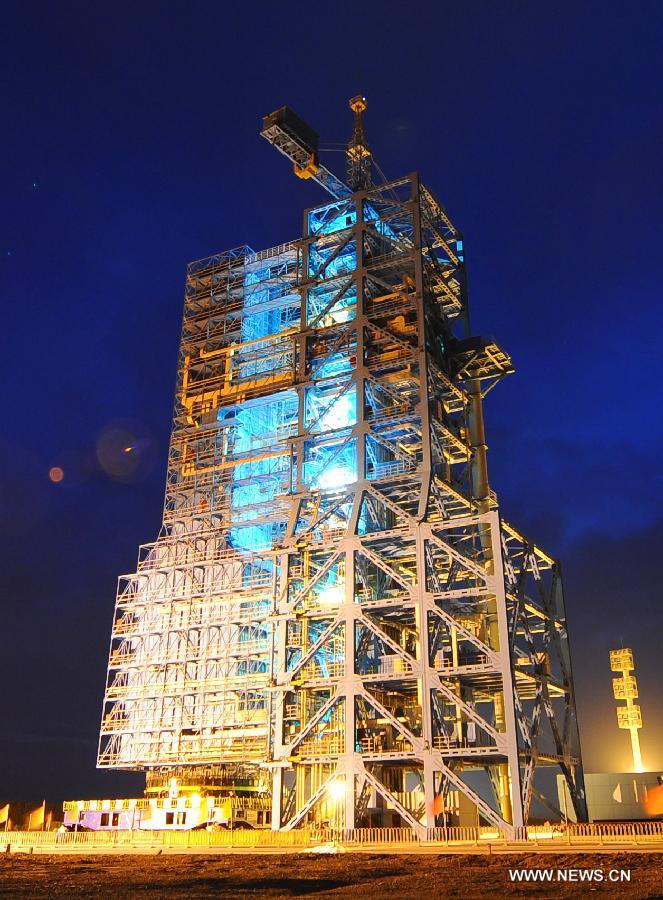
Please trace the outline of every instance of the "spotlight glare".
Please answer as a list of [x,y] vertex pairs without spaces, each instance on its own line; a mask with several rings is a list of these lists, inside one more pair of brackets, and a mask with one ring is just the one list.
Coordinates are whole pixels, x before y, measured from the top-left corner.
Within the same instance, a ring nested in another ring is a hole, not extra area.
[[320,605],[329,606],[340,606],[344,599],[344,589],[340,586],[331,586],[321,591],[317,596],[317,600]]
[[331,799],[335,802],[339,802],[345,796],[345,783],[341,780],[333,780],[328,787],[328,792]]
[[338,466],[325,471],[318,477],[318,483],[320,487],[328,489],[337,489],[341,488],[355,480],[354,472],[348,467]]

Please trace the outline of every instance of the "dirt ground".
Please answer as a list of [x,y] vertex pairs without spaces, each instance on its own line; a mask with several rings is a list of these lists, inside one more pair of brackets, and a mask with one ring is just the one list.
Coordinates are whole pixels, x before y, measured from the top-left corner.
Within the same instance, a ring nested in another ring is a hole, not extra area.
[[[325,857],[299,854],[272,855],[82,856],[54,856],[17,853],[0,856],[0,897],[103,897],[107,898],[216,897],[290,898],[295,897],[351,898],[366,897],[370,891],[371,900],[382,898],[489,898],[516,897],[537,898],[574,898],[593,891],[597,896],[615,898],[653,898],[663,896],[663,854],[639,853],[541,855],[527,854],[492,856],[460,855],[411,855],[349,854]],[[600,869],[603,873],[604,882],[511,883],[508,870],[525,868],[552,869]],[[608,883],[609,871],[631,869],[631,882]]]

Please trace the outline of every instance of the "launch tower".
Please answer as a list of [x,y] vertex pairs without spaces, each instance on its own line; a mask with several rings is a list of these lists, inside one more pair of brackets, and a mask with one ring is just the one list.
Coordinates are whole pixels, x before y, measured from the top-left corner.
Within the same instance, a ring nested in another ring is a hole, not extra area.
[[318,135],[286,106],[264,119],[262,135],[292,162],[299,177],[313,179],[332,196],[304,214],[303,237],[257,253],[245,245],[189,264],[162,532],[156,541],[141,548],[137,570],[119,581],[98,761],[100,767],[146,770],[149,791],[193,790],[204,796],[250,785],[270,808],[273,829],[332,822],[344,829],[404,825],[425,837],[435,825],[484,821],[511,832],[529,820],[534,802],[547,818],[560,817],[551,767],[563,774],[579,821],[586,815],[560,565],[503,518],[488,480],[482,406],[486,394],[514,368],[508,354],[491,339],[469,334],[463,236],[417,173],[378,185],[363,125],[364,98],[351,100],[355,121],[343,182],[319,161]]

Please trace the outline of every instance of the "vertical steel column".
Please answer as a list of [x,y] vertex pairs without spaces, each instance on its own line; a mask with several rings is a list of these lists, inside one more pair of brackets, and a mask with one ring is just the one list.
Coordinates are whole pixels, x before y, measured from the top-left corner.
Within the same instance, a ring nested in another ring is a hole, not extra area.
[[343,617],[345,633],[345,650],[343,690],[345,700],[344,725],[345,730],[344,739],[342,768],[344,772],[345,790],[343,803],[344,815],[343,828],[354,829],[356,800],[355,793],[355,762],[356,744],[355,699],[355,659],[356,655],[355,626],[355,600],[354,591],[355,577],[354,546],[350,543],[345,552],[345,591]]
[[[471,452],[472,497],[480,516],[490,512],[490,494],[487,463],[487,451],[480,381],[474,378],[468,383],[469,403],[469,439]],[[507,672],[511,681],[507,625],[502,631],[499,624],[501,604],[505,602],[503,577],[498,587],[496,578],[496,596],[488,603],[487,628],[491,647],[500,653],[503,688],[503,695],[494,694],[494,711],[496,728],[500,731],[506,731],[509,744],[516,741],[515,727],[509,735],[506,719],[506,707],[513,704],[513,692],[507,695]],[[503,818],[507,821],[513,821],[513,813],[509,783],[509,765],[500,762],[497,767],[500,806]],[[482,524],[478,530],[485,567],[488,575],[495,576],[496,563],[490,524]]]
[[[514,679],[510,647],[506,602],[506,589],[501,547],[499,513],[495,509],[487,514],[489,534],[491,541],[492,575],[494,580],[495,602],[495,633],[498,643],[496,649],[499,656],[503,690],[501,714],[503,727],[506,734],[507,752],[507,763],[499,763],[498,772],[500,795],[500,802],[503,818],[517,828],[525,825],[522,797],[518,736],[514,699]],[[496,704],[495,717],[496,727],[498,727],[497,710]]]
[[[354,533],[348,533],[345,540],[345,587],[343,616],[345,632],[345,673],[344,678],[345,716],[344,755],[342,767],[345,773],[344,816],[344,828],[351,829],[355,828],[356,799],[356,689],[356,617],[357,599],[355,595],[355,550],[357,542]],[[355,529],[361,498],[361,486],[365,479],[365,456],[366,434],[365,409],[365,380],[367,371],[365,356],[365,329],[366,319],[364,297],[365,274],[363,205],[366,192],[360,191],[352,196],[355,207],[356,219],[353,231],[355,240],[356,260],[354,276],[356,299],[355,321],[356,335],[355,371],[354,376],[356,403],[356,423],[353,429],[356,451],[356,485],[350,527]]]
[[[284,716],[286,668],[288,613],[288,580],[289,554],[286,552],[274,557],[274,563],[278,568],[274,575],[275,600],[273,606],[275,617],[275,662],[270,689],[271,704],[273,708],[268,719],[269,735],[270,761],[280,763],[283,753]],[[272,768],[272,830],[280,829],[282,822],[282,767]]]
[[435,769],[431,753],[433,741],[430,670],[431,649],[429,643],[425,540],[420,525],[426,518],[430,494],[432,474],[432,462],[429,403],[426,312],[425,308],[422,249],[420,195],[420,185],[418,173],[411,176],[411,198],[414,238],[413,258],[414,264],[418,330],[417,357],[419,369],[419,399],[417,411],[421,422],[422,461],[420,470],[421,480],[417,516],[419,524],[416,530],[416,569],[417,575],[415,620],[417,635],[417,656],[420,669],[418,683],[418,699],[422,712],[422,724],[425,813],[425,827],[434,827]]

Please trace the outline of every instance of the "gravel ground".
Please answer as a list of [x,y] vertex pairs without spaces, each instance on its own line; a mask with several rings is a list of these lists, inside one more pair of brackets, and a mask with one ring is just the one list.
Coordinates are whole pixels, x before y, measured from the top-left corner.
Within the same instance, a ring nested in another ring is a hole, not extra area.
[[[606,898],[655,898],[663,896],[663,853],[568,854],[562,855],[511,854],[503,856],[346,854],[326,857],[296,854],[270,855],[84,856],[56,856],[20,854],[3,855],[0,859],[0,897],[114,897],[118,900],[128,897],[152,898],[171,897],[234,897],[287,898],[307,896],[335,898],[365,897],[370,890],[374,900],[381,898],[484,898],[488,897],[573,898],[592,892]],[[557,869],[600,869],[604,874],[604,882],[512,884],[508,870],[524,868]],[[631,869],[631,883],[608,883],[608,872],[612,870]]]

